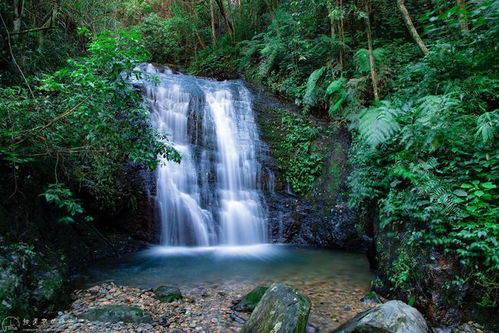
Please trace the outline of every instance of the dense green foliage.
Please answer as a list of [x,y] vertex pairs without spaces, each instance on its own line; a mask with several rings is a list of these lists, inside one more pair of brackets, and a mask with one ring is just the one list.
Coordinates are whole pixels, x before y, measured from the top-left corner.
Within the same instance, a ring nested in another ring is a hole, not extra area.
[[[431,246],[457,256],[463,267],[454,284],[470,284],[481,291],[480,305],[496,306],[498,297],[499,259],[497,251],[499,244],[499,227],[497,223],[499,194],[496,183],[498,179],[497,130],[499,116],[497,108],[498,70],[494,49],[498,34],[495,17],[487,17],[478,9],[469,18],[474,28],[456,40],[437,39],[429,56],[409,62],[394,79],[395,90],[382,101],[361,111],[356,127],[352,161],[356,168],[351,176],[352,204],[360,208],[376,200],[379,211],[380,228],[386,232],[409,231],[406,241],[413,248]],[[403,280],[394,273],[399,286],[416,285],[418,262],[403,260],[405,267]],[[452,29],[452,22],[440,21],[426,27],[433,32],[437,26],[449,24],[448,29]],[[452,15],[444,12],[440,18]],[[401,268],[395,265],[394,271]]]
[[[122,196],[119,179],[123,177],[123,169],[127,162],[150,168],[157,166],[157,155],[162,154],[173,159],[179,159],[175,151],[168,147],[160,134],[153,131],[149,124],[147,110],[139,105],[139,96],[127,81],[134,75],[133,66],[148,59],[147,53],[140,43],[140,35],[135,32],[120,31],[116,33],[103,33],[96,35],[88,45],[88,55],[66,61],[68,66],[32,79],[29,89],[22,86],[11,86],[0,90],[1,111],[0,150],[5,184],[13,184],[8,202],[22,193],[27,186],[36,186],[47,189],[43,194],[47,201],[54,204],[64,212],[61,221],[70,222],[85,213],[82,203],[75,198],[72,188],[91,196],[101,208],[112,209],[116,201]],[[88,33],[88,29],[81,32]]]

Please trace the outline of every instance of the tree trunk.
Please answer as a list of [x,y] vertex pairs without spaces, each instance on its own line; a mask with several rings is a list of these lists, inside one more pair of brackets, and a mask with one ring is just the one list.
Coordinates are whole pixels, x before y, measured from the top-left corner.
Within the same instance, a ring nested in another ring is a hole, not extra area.
[[213,1],[215,0],[210,0],[210,11],[211,23],[211,27],[212,43],[215,44],[216,42],[216,32],[215,19],[214,10],[214,6]]
[[343,9],[343,0],[339,0],[338,3],[339,8],[340,12],[340,18],[339,22],[338,31],[339,40],[341,44],[339,55],[340,67],[343,72],[344,69],[344,59],[343,61],[344,55],[345,36],[344,33],[344,19],[343,14],[344,16]]
[[232,24],[229,19],[227,15],[223,1],[224,0],[215,0],[219,8],[221,14],[224,20],[225,26],[226,26],[227,32],[232,41],[234,41],[234,30]]
[[369,4],[367,2],[366,7],[366,27],[368,46],[369,59],[371,76],[374,96],[375,101],[379,101],[378,88],[377,76],[376,72],[375,61],[373,53],[372,39],[371,32],[370,20],[369,16],[370,12],[369,8]]
[[397,0],[397,3],[400,10],[403,16],[406,25],[411,35],[418,45],[424,55],[426,56],[430,53],[424,42],[421,38],[416,29],[413,23],[408,11],[406,7],[405,8],[404,0]]
[[[465,33],[467,33],[469,31],[469,27],[467,21],[465,20],[465,16],[464,14],[460,14],[460,22],[461,30]],[[466,9],[465,1],[463,0],[456,0],[457,5],[460,9],[461,10],[465,11]]]
[[42,50],[44,42],[45,35],[45,31],[51,29],[55,28],[55,24],[57,15],[58,8],[56,2],[53,7],[51,13],[51,14],[47,20],[38,31],[38,48]]
[[330,22],[330,34],[332,39],[335,39],[336,37],[336,29],[335,24],[336,26],[336,21],[334,17],[331,14],[331,10],[329,14]]
[[18,35],[21,30],[22,21],[22,17],[24,13],[24,0],[14,0],[13,7],[13,22],[12,39],[13,41],[17,41]]

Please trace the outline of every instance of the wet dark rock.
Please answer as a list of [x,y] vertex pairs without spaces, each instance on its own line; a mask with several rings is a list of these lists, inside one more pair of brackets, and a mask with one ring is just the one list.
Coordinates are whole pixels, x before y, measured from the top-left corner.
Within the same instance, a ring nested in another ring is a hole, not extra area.
[[338,328],[335,332],[340,333],[358,333],[365,332],[388,333],[425,333],[429,331],[425,320],[421,314],[414,308],[400,301],[390,301],[382,305],[359,314]]
[[311,303],[308,297],[296,290],[284,284],[275,283],[270,286],[245,324],[242,331],[246,333],[259,332],[288,333],[301,333],[305,332],[311,307]]
[[152,317],[150,313],[146,311],[140,309],[136,307],[121,305],[108,305],[91,309],[81,315],[79,317],[91,321],[107,322],[116,323],[120,322],[129,323],[152,323]]
[[230,315],[231,319],[232,319],[238,323],[243,324],[247,321],[245,319],[240,317],[237,313],[233,312]]
[[305,332],[306,333],[318,333],[319,331],[318,329],[311,325],[307,325]]
[[160,286],[154,290],[155,297],[159,300],[163,302],[171,302],[182,298],[182,295],[179,289],[179,288],[168,286]]
[[242,300],[236,304],[233,308],[233,310],[240,312],[252,312],[260,301],[263,296],[268,289],[268,287],[266,286],[258,286],[242,298]]
[[43,253],[36,251],[30,246],[20,243],[5,245],[0,238],[0,322],[7,316],[14,316],[24,318],[31,318],[37,315],[50,315],[65,306],[69,302],[68,279],[67,268],[63,260],[54,253]]
[[[141,165],[130,163],[124,169],[124,173],[120,184],[124,189],[124,194],[123,199],[118,206],[117,211],[108,216],[102,216],[106,221],[106,226],[126,233],[134,238],[142,241],[155,243],[159,241],[160,227],[156,220],[156,210],[154,198],[156,191],[156,177],[154,171],[146,169]],[[136,207],[130,207],[129,200],[124,200],[132,197]],[[120,253],[125,253],[130,251],[120,251]]]

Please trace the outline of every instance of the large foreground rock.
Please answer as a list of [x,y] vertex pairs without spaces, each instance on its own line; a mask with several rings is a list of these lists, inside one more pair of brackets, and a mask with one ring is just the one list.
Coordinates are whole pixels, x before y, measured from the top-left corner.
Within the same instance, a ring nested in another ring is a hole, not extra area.
[[240,312],[252,312],[260,301],[263,296],[268,289],[268,287],[264,286],[259,286],[253,289],[253,290],[243,297],[241,301],[233,307],[233,310]]
[[390,301],[378,307],[359,314],[340,327],[334,332],[341,333],[362,333],[366,332],[381,333],[426,333],[428,330],[427,323],[421,314],[414,308],[400,301]]
[[150,313],[146,311],[140,309],[136,307],[121,305],[109,305],[90,309],[81,315],[80,317],[87,320],[91,321],[95,321],[117,323],[119,322],[141,324],[140,323],[152,323],[152,317]]
[[272,284],[265,293],[248,320],[243,327],[243,333],[303,333],[307,325],[311,304],[309,298],[292,288],[282,284]]

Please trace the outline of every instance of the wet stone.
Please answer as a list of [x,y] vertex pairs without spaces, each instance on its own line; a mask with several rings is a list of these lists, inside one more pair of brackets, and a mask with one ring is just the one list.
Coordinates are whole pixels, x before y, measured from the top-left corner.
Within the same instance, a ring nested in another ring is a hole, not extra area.
[[154,290],[154,294],[157,299],[163,302],[171,302],[182,298],[182,295],[179,289],[179,288],[168,286],[160,286]]

